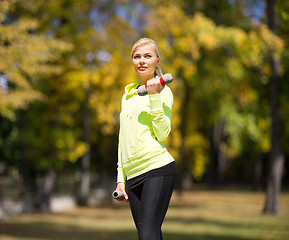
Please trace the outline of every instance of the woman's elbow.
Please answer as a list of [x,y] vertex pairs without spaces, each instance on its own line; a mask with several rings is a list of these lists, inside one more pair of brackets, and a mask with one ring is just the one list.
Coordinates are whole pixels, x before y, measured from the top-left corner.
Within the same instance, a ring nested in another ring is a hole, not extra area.
[[171,131],[171,127],[168,127],[167,129],[159,134],[158,135],[157,137],[158,141],[162,142],[166,140],[169,135]]

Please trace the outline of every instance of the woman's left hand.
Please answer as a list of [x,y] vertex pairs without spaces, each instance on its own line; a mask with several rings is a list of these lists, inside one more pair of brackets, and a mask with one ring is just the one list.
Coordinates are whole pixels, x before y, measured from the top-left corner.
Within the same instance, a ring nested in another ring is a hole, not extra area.
[[161,92],[164,88],[166,86],[162,86],[160,82],[160,77],[156,76],[155,77],[147,81],[146,86],[147,84],[147,90],[148,94],[152,95],[153,94],[157,94]]

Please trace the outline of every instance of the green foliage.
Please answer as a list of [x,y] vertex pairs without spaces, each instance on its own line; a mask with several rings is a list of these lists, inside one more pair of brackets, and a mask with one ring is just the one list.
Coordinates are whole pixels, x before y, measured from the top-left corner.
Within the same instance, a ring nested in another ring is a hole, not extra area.
[[289,33],[289,29],[288,25],[289,21],[289,5],[288,1],[277,0],[276,3],[276,10],[280,18],[279,32],[284,39],[287,43],[288,45],[289,41],[288,39]]
[[[240,159],[245,151],[253,156],[266,154],[270,149],[270,128],[268,92],[268,82],[271,74],[268,53],[273,53],[277,59],[282,59],[282,74],[289,73],[286,64],[288,57],[288,43],[270,32],[264,24],[253,25],[243,12],[243,1],[239,0],[232,4],[227,1],[135,1],[129,0],[109,1],[57,0],[0,1],[0,58],[6,60],[0,62],[0,75],[5,75],[9,81],[8,92],[0,94],[0,116],[14,121],[9,123],[5,133],[1,130],[1,157],[6,161],[13,155],[13,164],[19,166],[23,159],[37,170],[44,170],[52,167],[62,169],[66,161],[76,163],[89,148],[94,157],[91,164],[99,169],[110,168],[114,163],[113,157],[116,151],[120,105],[121,97],[127,84],[138,80],[130,61],[130,47],[140,37],[147,36],[156,40],[160,46],[162,70],[173,74],[175,81],[171,84],[174,94],[174,101],[171,136],[166,143],[170,151],[178,162],[180,156],[182,113],[185,94],[188,88],[186,127],[186,152],[189,169],[197,180],[201,180],[207,170],[211,148],[208,134],[219,122],[225,122],[224,136],[219,147],[225,156],[233,161]],[[287,3],[279,1],[278,10],[283,22],[287,21]],[[84,117],[90,120],[89,145],[84,138]],[[285,93],[280,99],[284,111],[288,112],[288,98]],[[287,113],[284,117],[284,140],[289,136]],[[284,77],[282,88],[288,89],[288,82]],[[282,24],[284,36],[288,29],[287,24]],[[14,148],[17,155],[9,153],[8,149]]]
[[50,78],[60,73],[64,70],[62,66],[57,63],[61,57],[63,52],[70,50],[71,46],[65,42],[50,38],[42,34],[35,33],[38,26],[38,21],[34,19],[29,19],[24,16],[14,21],[9,19],[8,13],[9,7],[13,5],[16,1],[1,1],[0,6],[3,12],[1,12],[0,17],[2,21],[0,25],[0,58],[3,59],[0,64],[0,73],[8,79],[8,83],[9,88],[7,92],[0,95],[0,114],[4,117],[15,120],[15,111],[18,109],[26,109],[30,103],[36,100],[44,100],[45,96],[36,88],[42,80]]
[[[268,52],[272,52],[276,57],[280,58],[284,48],[283,40],[275,36],[262,24],[253,28],[248,32],[236,27],[230,27],[218,26],[211,20],[199,13],[189,16],[176,5],[172,4],[167,6],[160,6],[151,11],[146,30],[148,35],[156,39],[159,44],[165,60],[165,69],[171,72],[180,83],[175,82],[172,86],[177,96],[173,115],[179,119],[182,105],[176,101],[181,101],[184,88],[190,88],[190,97],[188,127],[186,132],[188,157],[194,175],[197,179],[205,173],[209,157],[204,157],[204,152],[209,152],[209,146],[207,138],[207,131],[220,121],[226,121],[225,137],[219,146],[223,154],[230,159],[236,159],[248,147],[246,143],[255,144],[255,152],[266,153],[270,150],[269,128],[269,106],[260,109],[260,104],[264,104],[264,99],[260,98],[265,90],[270,74]],[[172,144],[175,148],[181,144],[180,137],[175,137]],[[178,125],[181,121],[177,120],[173,129],[179,129]],[[174,15],[174,22],[170,19]],[[200,137],[195,139],[196,133]]]
[[281,61],[283,73],[280,80],[280,87],[281,93],[280,100],[281,110],[283,134],[282,138],[283,142],[283,147],[286,153],[289,153],[289,148],[287,143],[289,134],[289,110],[288,106],[289,96],[288,98],[289,85],[288,76],[289,72],[289,68],[288,64],[289,60],[289,23],[289,5],[288,1],[284,1],[278,0],[276,6],[276,10],[280,19],[280,24],[278,29],[278,33],[284,40],[286,45],[286,49],[283,53]]

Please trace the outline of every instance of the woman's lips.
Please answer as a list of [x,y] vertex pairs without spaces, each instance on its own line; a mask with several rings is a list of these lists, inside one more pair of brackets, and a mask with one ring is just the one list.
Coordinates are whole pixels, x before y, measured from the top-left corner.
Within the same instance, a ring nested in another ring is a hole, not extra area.
[[147,68],[144,66],[140,66],[139,69],[141,70],[145,70]]

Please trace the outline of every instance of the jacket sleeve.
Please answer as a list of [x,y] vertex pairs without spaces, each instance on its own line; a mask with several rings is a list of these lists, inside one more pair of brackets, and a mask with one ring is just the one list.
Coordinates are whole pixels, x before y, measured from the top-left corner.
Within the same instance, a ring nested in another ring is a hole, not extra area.
[[157,139],[161,142],[165,140],[168,136],[171,130],[171,111],[173,103],[173,95],[169,87],[167,85],[160,94],[157,94],[149,95],[150,101],[151,111],[152,127]]
[[[122,150],[121,135],[121,129],[119,130],[119,134],[118,151],[118,155],[117,172],[117,183],[121,182],[125,183],[126,175],[125,171],[123,167],[122,155],[122,151],[121,148]],[[124,95],[123,95],[121,103],[121,108],[123,108],[123,103]]]
[[117,183],[121,182],[125,182],[125,180],[126,176],[125,171],[123,167],[122,160],[121,147],[121,143],[119,139],[118,148],[118,155],[117,172]]

